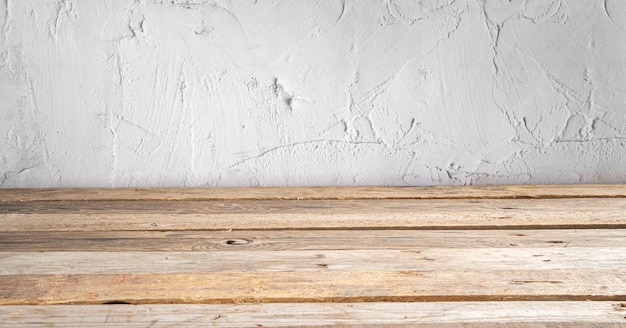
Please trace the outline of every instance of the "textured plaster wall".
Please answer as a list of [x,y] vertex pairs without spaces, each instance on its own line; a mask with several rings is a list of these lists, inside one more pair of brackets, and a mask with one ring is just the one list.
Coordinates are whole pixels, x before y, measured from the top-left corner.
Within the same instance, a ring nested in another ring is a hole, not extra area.
[[0,187],[141,186],[359,185],[626,182],[626,1],[616,0],[92,0],[0,0]]

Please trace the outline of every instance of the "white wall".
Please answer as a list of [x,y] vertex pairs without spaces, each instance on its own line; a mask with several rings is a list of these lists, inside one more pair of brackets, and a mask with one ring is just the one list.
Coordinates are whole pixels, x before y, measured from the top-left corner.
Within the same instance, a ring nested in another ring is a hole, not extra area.
[[626,182],[626,1],[615,0],[183,0],[7,0],[0,4],[0,187],[141,186],[370,185]]

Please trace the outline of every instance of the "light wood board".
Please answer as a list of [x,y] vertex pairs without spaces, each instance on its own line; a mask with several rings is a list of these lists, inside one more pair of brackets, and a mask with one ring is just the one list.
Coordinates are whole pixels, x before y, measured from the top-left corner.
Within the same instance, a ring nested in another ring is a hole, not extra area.
[[0,252],[0,275],[53,274],[87,275],[92,274],[159,273],[175,274],[257,272],[304,272],[314,274],[318,272],[364,272],[387,271],[391,272],[428,271],[444,272],[457,270],[461,268],[473,268],[477,271],[507,270],[512,269],[534,271],[569,270],[605,271],[618,273],[626,273],[626,244],[621,247],[607,247],[529,248],[479,248],[473,249],[417,248],[409,250],[356,250],[264,251],[160,252]]
[[423,248],[452,248],[456,249],[477,248],[535,248],[600,247],[622,247],[626,245],[626,229],[589,229],[531,230],[526,230],[261,230],[239,231],[22,231],[0,232],[0,252],[72,252],[122,252],[131,251],[135,252],[176,251],[201,252],[235,250],[240,252],[264,250],[271,251],[323,250],[373,250],[380,249],[413,250]]
[[0,307],[0,315],[3,327],[96,327],[200,327],[315,327],[332,326],[369,327],[450,327],[478,328],[501,327],[513,328],[532,327],[538,328],[577,327],[624,327],[626,323],[626,305],[619,302],[442,302],[394,303],[311,303],[303,304],[291,303],[228,305],[207,305],[203,304],[183,305],[146,305],[8,306]]
[[478,186],[441,186],[419,187],[259,187],[237,188],[98,188],[36,189],[0,189],[0,201],[12,202],[76,200],[95,201],[122,200],[260,200],[277,199],[281,200],[332,199],[457,199],[480,198],[558,198],[599,197],[603,198],[616,197],[626,198],[626,184],[582,184],[580,185],[522,185]]
[[518,229],[555,228],[561,229],[582,228],[626,228],[626,198],[566,198],[562,199],[543,199],[423,200],[333,200],[281,201],[182,201],[174,202],[142,201],[60,202],[0,203],[0,231],[85,231],[214,230],[343,229]]

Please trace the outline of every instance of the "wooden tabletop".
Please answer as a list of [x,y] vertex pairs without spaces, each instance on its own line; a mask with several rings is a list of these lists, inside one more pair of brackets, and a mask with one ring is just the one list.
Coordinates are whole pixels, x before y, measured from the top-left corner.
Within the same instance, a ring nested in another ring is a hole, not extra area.
[[626,185],[528,185],[516,186],[416,187],[369,187],[129,189],[0,189],[0,327],[77,326],[83,327],[126,326],[132,327],[201,326],[207,325],[241,327],[354,325],[435,326],[442,324],[466,327],[500,326],[513,327],[626,326]]

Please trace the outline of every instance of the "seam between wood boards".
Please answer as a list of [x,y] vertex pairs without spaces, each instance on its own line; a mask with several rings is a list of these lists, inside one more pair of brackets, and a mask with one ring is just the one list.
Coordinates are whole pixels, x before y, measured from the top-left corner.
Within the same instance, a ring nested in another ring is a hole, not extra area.
[[[481,196],[462,195],[458,196],[450,196],[440,197],[436,196],[428,197],[411,196],[403,197],[355,197],[351,198],[329,197],[294,197],[256,198],[252,197],[230,198],[213,198],[209,197],[203,198],[191,198],[169,199],[149,198],[127,199],[116,198],[98,199],[61,199],[13,200],[5,202],[17,202],[21,203],[38,202],[56,202],[61,201],[84,202],[124,202],[122,201],[135,202],[151,201],[168,202],[199,201],[294,201],[321,200],[335,201],[362,200],[458,200],[469,199],[473,200],[488,199],[529,199],[533,200],[548,199],[569,199],[592,198],[592,199],[605,198],[615,199],[616,198],[626,198],[626,195],[556,195],[528,196],[524,195],[514,196]],[[6,201],[0,200],[1,203]]]
[[59,305],[104,305],[123,304],[132,305],[155,304],[262,304],[285,303],[391,303],[460,302],[567,302],[578,301],[601,302],[616,302],[621,306],[626,306],[626,295],[509,295],[505,296],[491,295],[440,295],[438,296],[366,296],[344,297],[323,297],[317,298],[313,297],[291,298],[257,298],[251,297],[247,298],[199,299],[189,300],[176,298],[166,299],[138,299],[124,298],[95,301],[51,301],[47,300],[37,301],[22,301],[3,303],[0,299],[0,306]]
[[412,230],[423,231],[433,231],[437,230],[446,231],[456,230],[469,231],[496,230],[583,230],[587,229],[608,230],[617,230],[626,229],[626,223],[622,224],[596,224],[590,225],[586,224],[576,225],[527,225],[523,226],[509,225],[487,226],[489,225],[473,226],[413,226],[361,227],[314,227],[292,228],[268,228],[266,229],[258,227],[248,228],[219,229],[201,228],[169,229],[99,229],[97,230],[87,229],[39,230],[3,230],[2,233],[19,232],[46,233],[51,232],[65,232],[69,233],[90,232],[135,232],[139,231],[152,232],[226,232],[239,231],[237,232],[254,231],[266,232],[273,231],[357,231],[363,230],[367,231],[382,230],[386,231],[393,230],[399,230],[408,231]]

